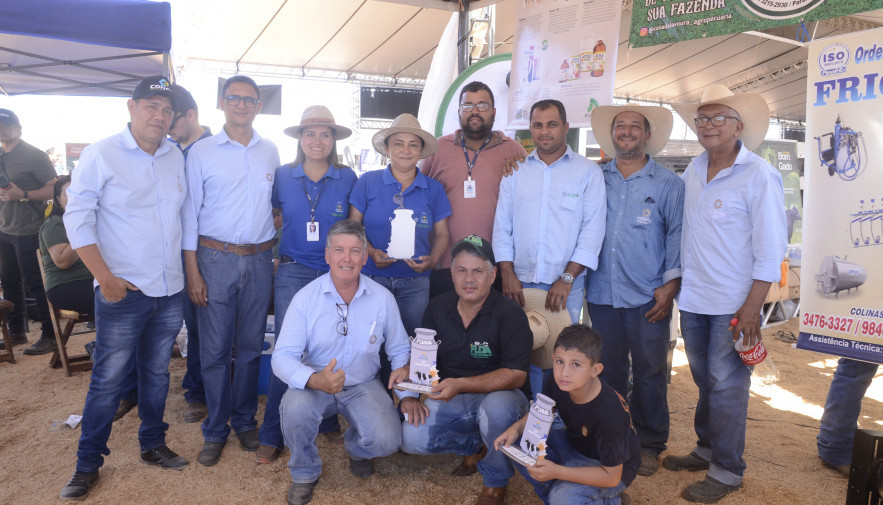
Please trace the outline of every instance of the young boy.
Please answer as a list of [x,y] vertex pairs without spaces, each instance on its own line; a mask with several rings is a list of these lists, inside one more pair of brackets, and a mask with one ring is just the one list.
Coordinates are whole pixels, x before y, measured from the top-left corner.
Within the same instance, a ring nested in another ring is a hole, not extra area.
[[[598,379],[603,367],[600,362],[602,338],[588,326],[575,324],[563,329],[555,343],[553,368],[554,380],[544,380],[543,393],[555,401],[557,412],[567,429],[556,429],[554,424],[548,438],[546,459],[538,459],[535,466],[515,466],[534,487],[538,495],[546,505],[580,504],[603,505],[620,505],[622,492],[634,479],[641,462],[640,441],[632,424],[626,403],[615,390]],[[508,446],[517,442],[524,431],[527,419],[527,414],[497,438],[494,444],[497,449],[502,445]]]

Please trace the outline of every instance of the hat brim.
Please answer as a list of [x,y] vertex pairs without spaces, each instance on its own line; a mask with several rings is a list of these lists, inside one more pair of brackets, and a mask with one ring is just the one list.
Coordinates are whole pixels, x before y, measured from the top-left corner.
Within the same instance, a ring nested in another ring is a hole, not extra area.
[[384,156],[388,156],[388,150],[384,141],[389,137],[398,133],[409,133],[417,136],[424,141],[423,148],[421,152],[420,159],[428,157],[435,153],[438,147],[437,139],[428,132],[419,128],[401,127],[391,127],[379,131],[372,137],[372,143],[376,151]]
[[699,108],[708,105],[717,104],[726,106],[736,111],[742,119],[743,129],[740,137],[744,145],[750,150],[756,148],[765,138],[769,125],[770,113],[768,104],[762,96],[756,93],[741,93],[735,95],[698,102],[682,104],[672,104],[673,109],[678,113],[692,131],[699,136],[694,120]]
[[548,292],[537,288],[528,288],[523,290],[525,301],[524,309],[528,319],[530,327],[534,337],[533,351],[531,355],[531,363],[544,369],[552,368],[554,347],[558,336],[563,329],[572,324],[569,312],[563,309],[557,312],[551,312],[545,308],[545,303]]
[[322,124],[316,123],[318,124],[297,125],[289,127],[283,130],[283,133],[289,136],[300,140],[303,130],[312,126],[326,126],[334,131],[335,140],[342,140],[352,136],[352,130],[346,127],[332,123]]
[[653,156],[662,150],[669,140],[673,126],[673,117],[671,111],[661,106],[645,106],[628,104],[624,105],[600,106],[592,109],[591,116],[592,130],[596,140],[605,154],[610,157],[615,157],[616,153],[611,130],[612,124],[616,116],[624,112],[635,112],[646,118],[650,125],[650,138],[647,142],[645,149],[646,154]]

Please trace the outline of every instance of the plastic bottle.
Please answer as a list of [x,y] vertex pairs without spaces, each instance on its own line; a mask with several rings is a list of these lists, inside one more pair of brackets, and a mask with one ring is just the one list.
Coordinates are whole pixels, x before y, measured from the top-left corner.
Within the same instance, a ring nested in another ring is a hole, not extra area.
[[594,48],[593,55],[591,77],[598,77],[602,76],[604,72],[605,60],[606,46],[601,39],[598,41]]
[[[743,334],[735,343],[734,347],[745,365],[754,367],[752,373],[756,377],[764,384],[770,384],[779,380],[779,371],[768,354],[762,342],[759,339],[755,346],[751,348],[747,348],[744,341],[745,338]],[[734,318],[730,325],[735,326],[737,320]]]
[[560,67],[560,71],[559,82],[567,82],[571,77],[570,65],[568,60],[564,59]]
[[555,405],[555,401],[548,397],[542,394],[537,394],[536,399],[531,405],[520,445],[521,449],[527,454],[536,459],[540,459],[545,456],[547,439],[553,418],[553,409]]

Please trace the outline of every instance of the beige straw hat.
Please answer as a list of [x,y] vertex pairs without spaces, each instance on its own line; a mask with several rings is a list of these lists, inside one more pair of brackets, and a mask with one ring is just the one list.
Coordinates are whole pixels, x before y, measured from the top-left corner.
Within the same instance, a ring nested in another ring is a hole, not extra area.
[[527,288],[522,291],[525,299],[525,310],[534,339],[531,363],[544,369],[552,368],[554,345],[558,336],[563,329],[572,324],[568,310],[561,310],[557,312],[552,312],[544,308],[548,291],[535,288]]
[[591,111],[591,123],[594,136],[601,148],[607,156],[614,157],[616,153],[612,136],[611,128],[616,116],[624,112],[635,112],[646,118],[650,125],[651,136],[646,145],[645,153],[651,156],[657,154],[667,143],[671,134],[673,123],[672,113],[666,108],[659,106],[644,106],[628,104],[622,105],[598,106]]
[[372,143],[377,152],[385,156],[389,156],[385,141],[388,137],[397,133],[409,133],[420,137],[424,143],[420,158],[422,159],[432,155],[437,149],[438,146],[436,138],[428,132],[422,129],[416,117],[410,114],[402,114],[394,119],[390,127],[379,131],[373,136]]
[[694,121],[699,108],[708,105],[717,104],[729,107],[737,112],[741,118],[744,126],[740,137],[747,149],[755,149],[763,140],[769,127],[770,111],[766,101],[759,93],[745,93],[735,94],[722,84],[713,84],[704,90],[699,102],[671,105],[682,118],[693,132],[698,133]]
[[340,140],[348,137],[353,133],[350,129],[340,125],[336,124],[332,114],[328,108],[322,105],[316,105],[308,107],[303,113],[300,124],[285,129],[284,133],[289,136],[300,139],[302,131],[308,127],[313,126],[327,126],[333,130],[335,140]]

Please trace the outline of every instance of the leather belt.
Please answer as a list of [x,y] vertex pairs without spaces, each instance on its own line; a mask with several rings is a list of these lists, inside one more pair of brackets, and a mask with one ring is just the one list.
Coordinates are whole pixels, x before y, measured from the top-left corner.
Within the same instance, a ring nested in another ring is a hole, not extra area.
[[275,238],[259,244],[235,244],[227,243],[200,236],[199,239],[199,245],[210,249],[232,253],[242,256],[256,254],[273,248],[276,242]]

